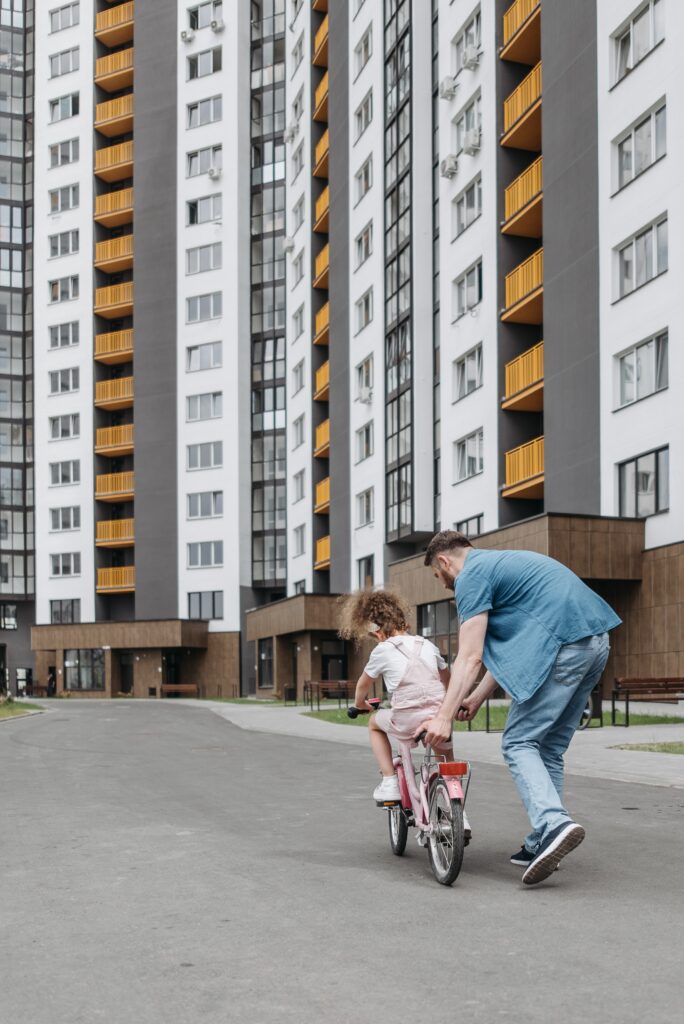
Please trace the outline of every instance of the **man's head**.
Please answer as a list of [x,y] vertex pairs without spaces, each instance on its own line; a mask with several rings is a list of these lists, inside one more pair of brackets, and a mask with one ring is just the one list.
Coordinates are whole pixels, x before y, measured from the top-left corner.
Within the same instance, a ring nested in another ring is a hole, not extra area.
[[468,552],[472,547],[470,541],[462,534],[453,530],[445,530],[436,534],[429,543],[425,555],[425,565],[431,568],[436,578],[441,579],[448,590],[452,590],[456,579],[463,567]]

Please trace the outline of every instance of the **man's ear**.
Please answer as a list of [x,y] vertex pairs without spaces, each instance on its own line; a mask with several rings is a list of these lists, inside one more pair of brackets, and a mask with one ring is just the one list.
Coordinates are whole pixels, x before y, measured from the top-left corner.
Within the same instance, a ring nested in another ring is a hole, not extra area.
[[448,570],[448,559],[446,555],[439,553],[436,557],[437,568],[441,570]]

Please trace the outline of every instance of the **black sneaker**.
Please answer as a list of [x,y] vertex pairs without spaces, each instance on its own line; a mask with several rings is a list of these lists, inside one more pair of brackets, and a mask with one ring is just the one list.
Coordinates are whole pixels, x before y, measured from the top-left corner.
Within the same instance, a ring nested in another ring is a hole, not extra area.
[[513,854],[510,858],[510,863],[517,866],[527,867],[536,855],[532,853],[523,845],[520,851]]
[[567,821],[551,831],[542,844],[523,875],[522,880],[524,884],[530,885],[537,884],[553,873],[561,860],[581,843],[585,836],[585,831],[582,826],[572,821]]

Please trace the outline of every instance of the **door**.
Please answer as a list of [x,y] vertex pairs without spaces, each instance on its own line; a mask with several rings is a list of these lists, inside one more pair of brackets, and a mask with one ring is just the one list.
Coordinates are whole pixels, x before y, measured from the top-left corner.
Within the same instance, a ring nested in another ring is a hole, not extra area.
[[129,652],[121,652],[119,656],[119,689],[122,694],[131,695],[133,690],[134,655]]
[[6,645],[2,644],[0,647],[0,692],[4,692],[8,690],[7,668],[6,649],[7,651]]
[[333,641],[328,640],[321,643],[321,675],[323,681],[328,681],[345,680],[347,677],[347,664],[346,649],[344,641],[335,640]]

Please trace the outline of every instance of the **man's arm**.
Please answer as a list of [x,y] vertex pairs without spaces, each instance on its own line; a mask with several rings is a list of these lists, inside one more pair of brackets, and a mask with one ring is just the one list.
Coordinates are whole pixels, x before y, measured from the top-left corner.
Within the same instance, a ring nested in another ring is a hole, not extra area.
[[482,612],[465,621],[459,628],[459,648],[457,657],[452,667],[450,682],[443,703],[437,716],[423,725],[427,732],[427,740],[432,746],[436,742],[448,740],[451,736],[453,720],[464,698],[474,686],[481,671],[484,643],[488,622],[488,612]]

